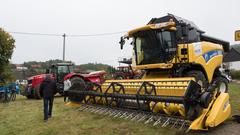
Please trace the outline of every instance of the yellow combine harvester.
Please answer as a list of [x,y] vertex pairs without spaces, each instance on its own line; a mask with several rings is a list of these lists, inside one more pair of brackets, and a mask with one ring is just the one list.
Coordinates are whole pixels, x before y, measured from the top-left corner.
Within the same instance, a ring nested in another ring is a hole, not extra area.
[[131,45],[133,46],[133,68],[140,70],[145,70],[145,74],[142,79],[116,80],[108,80],[101,84],[93,84],[81,81],[72,85],[69,91],[70,98],[73,102],[77,100],[83,104],[80,110],[93,112],[110,116],[139,121],[143,121],[146,123],[151,123],[155,126],[159,124],[163,127],[168,126],[188,130],[206,130],[210,127],[216,127],[230,116],[231,112],[231,107],[229,103],[228,85],[228,81],[222,74],[219,69],[222,63],[223,53],[229,50],[229,43],[212,37],[206,36],[194,23],[182,18],[170,14],[160,18],[154,18],[145,26],[129,31],[125,36],[121,37],[120,45],[122,49],[126,39],[132,39]]

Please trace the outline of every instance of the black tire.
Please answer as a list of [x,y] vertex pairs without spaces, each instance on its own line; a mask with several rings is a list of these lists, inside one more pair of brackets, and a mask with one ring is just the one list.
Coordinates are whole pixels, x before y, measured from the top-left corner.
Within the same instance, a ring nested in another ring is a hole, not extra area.
[[40,94],[40,84],[36,86],[35,85],[34,92],[34,98],[37,99],[41,99],[42,98]]
[[10,100],[10,96],[8,92],[6,90],[4,93],[4,103],[8,103]]
[[30,92],[26,94],[27,99],[35,99],[34,92],[35,94],[34,89],[31,88]]
[[126,78],[122,75],[118,75],[113,78],[116,80],[122,80]]
[[4,95],[5,93],[4,92],[0,92],[0,102],[4,102],[5,96]]
[[11,95],[11,101],[15,101],[16,99],[16,92],[13,92]]
[[187,118],[188,119],[192,121],[198,117],[200,116],[202,109],[200,106],[201,105],[196,105],[194,106],[190,106],[186,116]]
[[76,91],[83,91],[86,87],[86,85],[83,79],[79,77],[74,77],[70,79],[72,85],[69,89],[70,91],[68,92],[68,96],[69,100],[75,102],[79,102],[84,101],[82,100],[86,97],[83,95],[77,94],[73,92],[71,92],[71,90]]
[[206,79],[204,74],[200,71],[195,70],[191,70],[193,71],[190,71],[186,73],[186,77],[194,77],[196,82],[201,86],[202,90],[202,92],[206,91],[204,90],[207,89],[207,85],[208,83]]
[[[191,71],[190,71],[186,73],[186,77],[194,77],[196,82],[201,86],[201,92],[205,92],[206,88],[207,90],[208,83],[206,78],[204,74],[203,73],[203,72],[197,70],[193,70]],[[187,111],[187,115],[188,119],[193,120],[198,117],[201,113],[203,108],[199,105],[195,105],[195,106],[190,107],[188,113]]]
[[222,77],[218,77],[213,80],[216,82],[218,91],[220,93],[221,92],[228,93],[228,85],[229,81],[224,77],[220,76]]

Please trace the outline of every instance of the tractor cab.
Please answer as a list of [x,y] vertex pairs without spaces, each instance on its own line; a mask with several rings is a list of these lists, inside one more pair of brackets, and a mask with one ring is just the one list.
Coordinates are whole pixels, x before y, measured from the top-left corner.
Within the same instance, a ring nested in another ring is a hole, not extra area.
[[58,90],[60,94],[62,94],[64,85],[63,83],[64,81],[64,77],[70,73],[74,72],[73,71],[73,63],[59,63],[51,65],[50,69],[48,69],[47,68],[46,73],[54,75],[53,76],[53,77],[57,83],[57,90]]
[[131,72],[133,70],[128,66],[119,66],[118,68],[117,66],[117,71],[122,72]]
[[65,81],[62,79],[68,74],[72,72],[73,72],[73,64],[71,63],[59,63],[51,65],[50,69],[47,69],[47,72],[53,75],[57,82],[61,82]]

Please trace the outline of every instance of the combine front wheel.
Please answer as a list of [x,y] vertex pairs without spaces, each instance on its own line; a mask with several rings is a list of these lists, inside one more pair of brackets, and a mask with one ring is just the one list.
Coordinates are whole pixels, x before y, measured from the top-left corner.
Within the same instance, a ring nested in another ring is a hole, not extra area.
[[201,86],[202,90],[203,93],[204,89],[208,88],[207,87],[207,81],[204,74],[200,71],[194,70],[191,71],[187,72],[186,76],[189,77],[194,77],[196,82]]
[[[204,74],[201,71],[193,70],[191,71],[190,71],[186,73],[186,77],[193,77],[195,78],[195,82],[198,83],[201,87],[201,92],[205,92],[205,90],[207,87],[207,81]],[[194,120],[196,118],[200,115],[202,111],[202,107],[199,105],[194,105],[196,106],[192,106],[190,107],[188,112],[187,113],[187,118],[191,120]]]

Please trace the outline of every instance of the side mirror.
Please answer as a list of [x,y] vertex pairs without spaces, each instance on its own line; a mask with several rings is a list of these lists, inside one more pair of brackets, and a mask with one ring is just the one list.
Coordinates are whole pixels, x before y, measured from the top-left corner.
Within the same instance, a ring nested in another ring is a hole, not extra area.
[[121,37],[119,42],[120,46],[120,49],[123,49],[123,46],[125,43],[124,37]]
[[235,31],[235,41],[240,41],[240,30],[236,30],[238,31]]
[[46,69],[46,72],[44,73],[49,74],[50,73],[50,69]]

